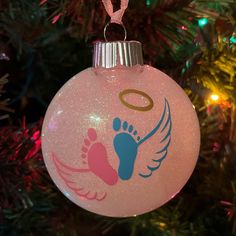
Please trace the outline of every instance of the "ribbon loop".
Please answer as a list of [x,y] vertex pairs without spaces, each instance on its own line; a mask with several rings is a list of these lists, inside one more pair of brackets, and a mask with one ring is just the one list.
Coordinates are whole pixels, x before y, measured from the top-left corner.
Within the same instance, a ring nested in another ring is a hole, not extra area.
[[113,7],[111,0],[102,0],[104,6],[108,14],[111,18],[110,22],[113,23],[122,24],[122,19],[126,9],[127,9],[129,0],[121,0],[121,4],[120,9],[114,12]]

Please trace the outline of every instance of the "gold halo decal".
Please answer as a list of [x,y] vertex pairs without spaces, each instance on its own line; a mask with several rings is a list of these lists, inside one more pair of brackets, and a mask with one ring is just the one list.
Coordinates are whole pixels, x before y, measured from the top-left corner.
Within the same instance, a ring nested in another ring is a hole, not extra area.
[[[154,103],[151,97],[147,94],[145,92],[134,89],[127,89],[120,92],[119,97],[119,98],[123,105],[124,105],[130,109],[140,111],[148,111],[152,109],[154,105]],[[146,98],[149,102],[149,104],[148,105],[144,107],[140,106],[135,106],[129,103],[124,100],[124,96],[128,94],[137,94],[142,96]]]

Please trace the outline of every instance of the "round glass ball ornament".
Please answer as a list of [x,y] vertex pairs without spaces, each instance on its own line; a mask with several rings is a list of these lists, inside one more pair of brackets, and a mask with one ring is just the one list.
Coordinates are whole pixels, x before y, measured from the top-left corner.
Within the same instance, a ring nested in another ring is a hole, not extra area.
[[45,116],[42,132],[42,147],[44,159],[49,173],[55,183],[65,196],[81,207],[97,214],[115,217],[124,217],[143,214],[159,207],[171,199],[178,193],[188,180],[195,166],[198,157],[200,141],[199,123],[193,106],[184,91],[168,76],[155,68],[143,64],[141,43],[134,41],[117,41],[115,42],[97,42],[94,47],[94,66],[81,72],[68,81],[57,93],[49,106]]

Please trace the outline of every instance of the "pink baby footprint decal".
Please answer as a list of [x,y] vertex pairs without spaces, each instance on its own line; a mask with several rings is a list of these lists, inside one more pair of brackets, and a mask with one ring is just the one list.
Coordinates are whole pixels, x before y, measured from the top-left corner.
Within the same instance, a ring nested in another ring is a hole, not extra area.
[[105,147],[101,142],[97,142],[97,134],[95,129],[91,128],[87,130],[87,134],[88,138],[84,139],[84,144],[82,148],[82,158],[87,161],[89,168],[94,174],[102,180],[109,185],[113,185],[117,183],[118,179],[118,177],[117,173],[112,167],[108,161],[108,157],[107,152]]

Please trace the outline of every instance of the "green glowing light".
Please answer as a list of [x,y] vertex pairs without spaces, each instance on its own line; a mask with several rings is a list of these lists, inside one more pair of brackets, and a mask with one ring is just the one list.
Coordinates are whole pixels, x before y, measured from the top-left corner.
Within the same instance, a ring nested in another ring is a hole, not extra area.
[[198,24],[201,28],[202,27],[208,24],[208,19],[206,18],[202,18],[198,20]]
[[230,42],[236,44],[236,37],[232,36],[230,39]]
[[146,0],[146,5],[149,6],[151,5],[151,0]]

